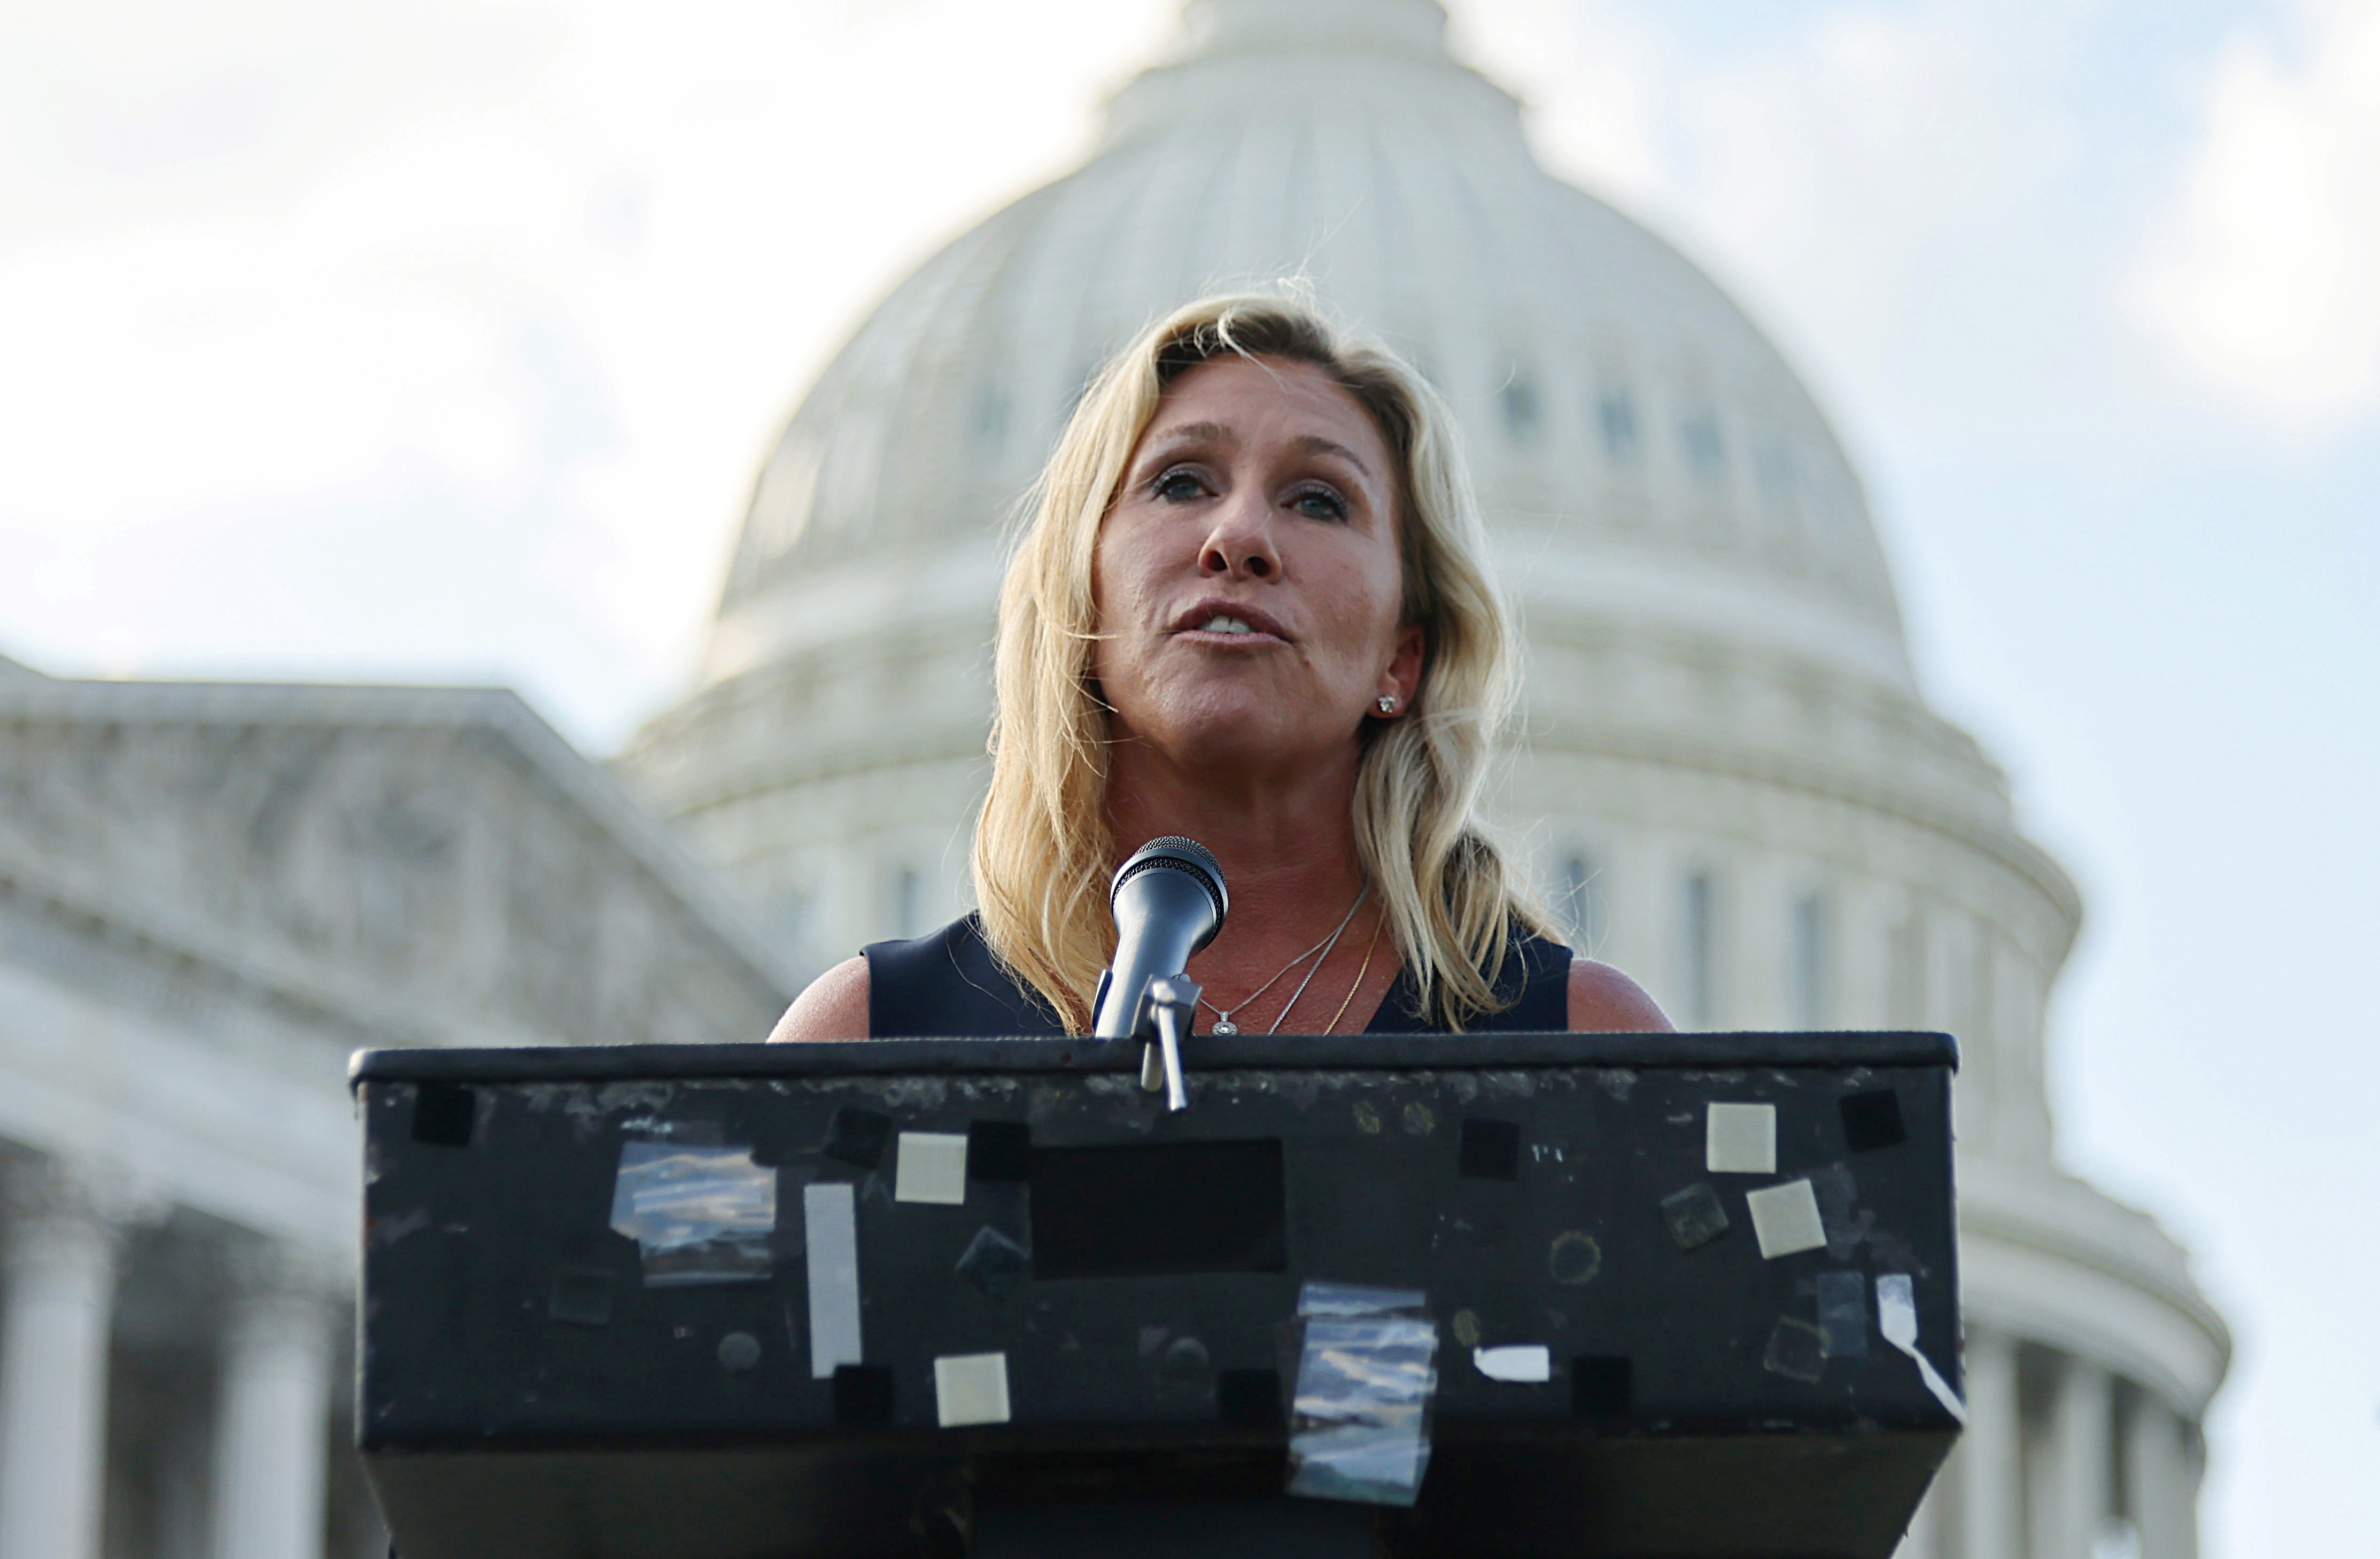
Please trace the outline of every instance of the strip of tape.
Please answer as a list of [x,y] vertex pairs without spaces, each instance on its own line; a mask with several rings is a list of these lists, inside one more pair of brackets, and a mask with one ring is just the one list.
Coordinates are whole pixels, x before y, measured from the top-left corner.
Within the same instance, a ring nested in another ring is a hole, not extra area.
[[1924,1382],[1939,1403],[1963,1426],[1968,1421],[1965,1407],[1929,1360],[1917,1347],[1918,1325],[1912,1276],[1906,1273],[1881,1273],[1875,1278],[1879,1330],[1888,1343],[1914,1360]]
[[804,1205],[812,1378],[830,1379],[839,1365],[861,1363],[860,1304],[854,1190],[848,1182],[815,1183],[804,1188]]
[[1474,1347],[1473,1354],[1475,1366],[1480,1374],[1488,1379],[1513,1383],[1546,1383],[1551,1381],[1550,1349],[1545,1345],[1508,1345],[1490,1347]]

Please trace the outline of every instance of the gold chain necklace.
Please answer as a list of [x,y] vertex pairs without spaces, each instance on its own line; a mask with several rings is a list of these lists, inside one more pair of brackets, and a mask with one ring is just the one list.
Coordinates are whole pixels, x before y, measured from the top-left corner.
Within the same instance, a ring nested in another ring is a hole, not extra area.
[[1344,1015],[1362,986],[1379,937],[1381,922],[1376,921],[1375,929],[1367,944],[1365,956],[1354,980],[1330,1021],[1320,1032],[1325,1035],[1334,1032],[1337,1024]]

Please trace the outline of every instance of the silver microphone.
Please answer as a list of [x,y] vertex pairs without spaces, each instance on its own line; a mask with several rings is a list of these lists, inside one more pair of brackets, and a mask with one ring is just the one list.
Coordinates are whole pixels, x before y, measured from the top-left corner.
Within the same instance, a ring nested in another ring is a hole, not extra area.
[[1141,1034],[1148,1017],[1149,982],[1184,974],[1189,957],[1210,943],[1221,928],[1229,905],[1220,866],[1205,847],[1186,837],[1164,836],[1148,842],[1121,865],[1111,880],[1110,896],[1118,936],[1114,957],[1098,990],[1093,1024],[1094,1038],[1123,1041]]

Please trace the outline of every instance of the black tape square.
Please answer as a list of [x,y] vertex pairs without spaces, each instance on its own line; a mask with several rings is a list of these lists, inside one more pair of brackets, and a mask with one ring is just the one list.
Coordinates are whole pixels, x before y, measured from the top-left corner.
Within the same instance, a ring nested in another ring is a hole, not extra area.
[[1847,1149],[1852,1151],[1866,1151],[1900,1145],[1907,1138],[1899,1095],[1894,1090],[1885,1090],[1846,1095],[1839,1101]]
[[476,1100],[471,1087],[455,1082],[427,1081],[418,1085],[411,1126],[411,1137],[418,1143],[459,1147],[468,1146],[472,1139],[476,1112]]
[[1208,1141],[1124,1143],[1038,1149],[1028,1189],[1031,1268],[1036,1280],[1286,1271],[1288,1251],[1286,1180],[1283,1144],[1279,1138]]
[[1633,1406],[1633,1360],[1626,1357],[1576,1356],[1572,1362],[1572,1413],[1578,1417],[1602,1417],[1627,1413]]
[[553,1277],[548,1309],[549,1319],[553,1321],[592,1327],[608,1326],[613,1319],[612,1277],[605,1271],[579,1269],[560,1269]]
[[1226,1425],[1247,1428],[1279,1428],[1285,1422],[1281,1397],[1281,1374],[1273,1369],[1223,1370],[1217,1374],[1217,1397],[1220,1419]]
[[1498,1120],[1466,1119],[1462,1123],[1458,1160],[1461,1176],[1511,1181],[1518,1178],[1522,1141],[1519,1125]]
[[889,1367],[848,1364],[837,1366],[832,1381],[833,1419],[837,1424],[854,1426],[884,1426],[893,1422],[895,1404],[894,1373]]
[[968,1126],[967,1174],[971,1179],[988,1182],[1024,1182],[1030,1178],[1032,1148],[1030,1127],[1026,1122],[973,1121]]
[[892,1133],[893,1123],[889,1116],[861,1108],[845,1106],[837,1108],[820,1151],[826,1156],[863,1169],[876,1169]]
[[1708,1184],[1697,1182],[1663,1199],[1659,1204],[1662,1216],[1681,1251],[1692,1251],[1723,1235],[1731,1225],[1717,1192]]

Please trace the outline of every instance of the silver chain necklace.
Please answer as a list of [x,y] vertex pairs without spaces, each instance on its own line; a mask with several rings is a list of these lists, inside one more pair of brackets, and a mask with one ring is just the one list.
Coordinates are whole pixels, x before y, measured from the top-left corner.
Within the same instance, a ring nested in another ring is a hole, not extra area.
[[[1367,887],[1363,890],[1337,928],[1325,938],[1293,958],[1273,976],[1230,1009],[1223,1009],[1201,996],[1200,1004],[1215,1014],[1217,1020],[1209,1032],[1218,1035],[1233,1035],[1241,1031],[1232,1020],[1232,1013],[1246,1008],[1293,969],[1318,953],[1323,956],[1314,967],[1318,971],[1369,894]],[[1311,969],[1269,1032],[1275,1032],[1314,976]]]

